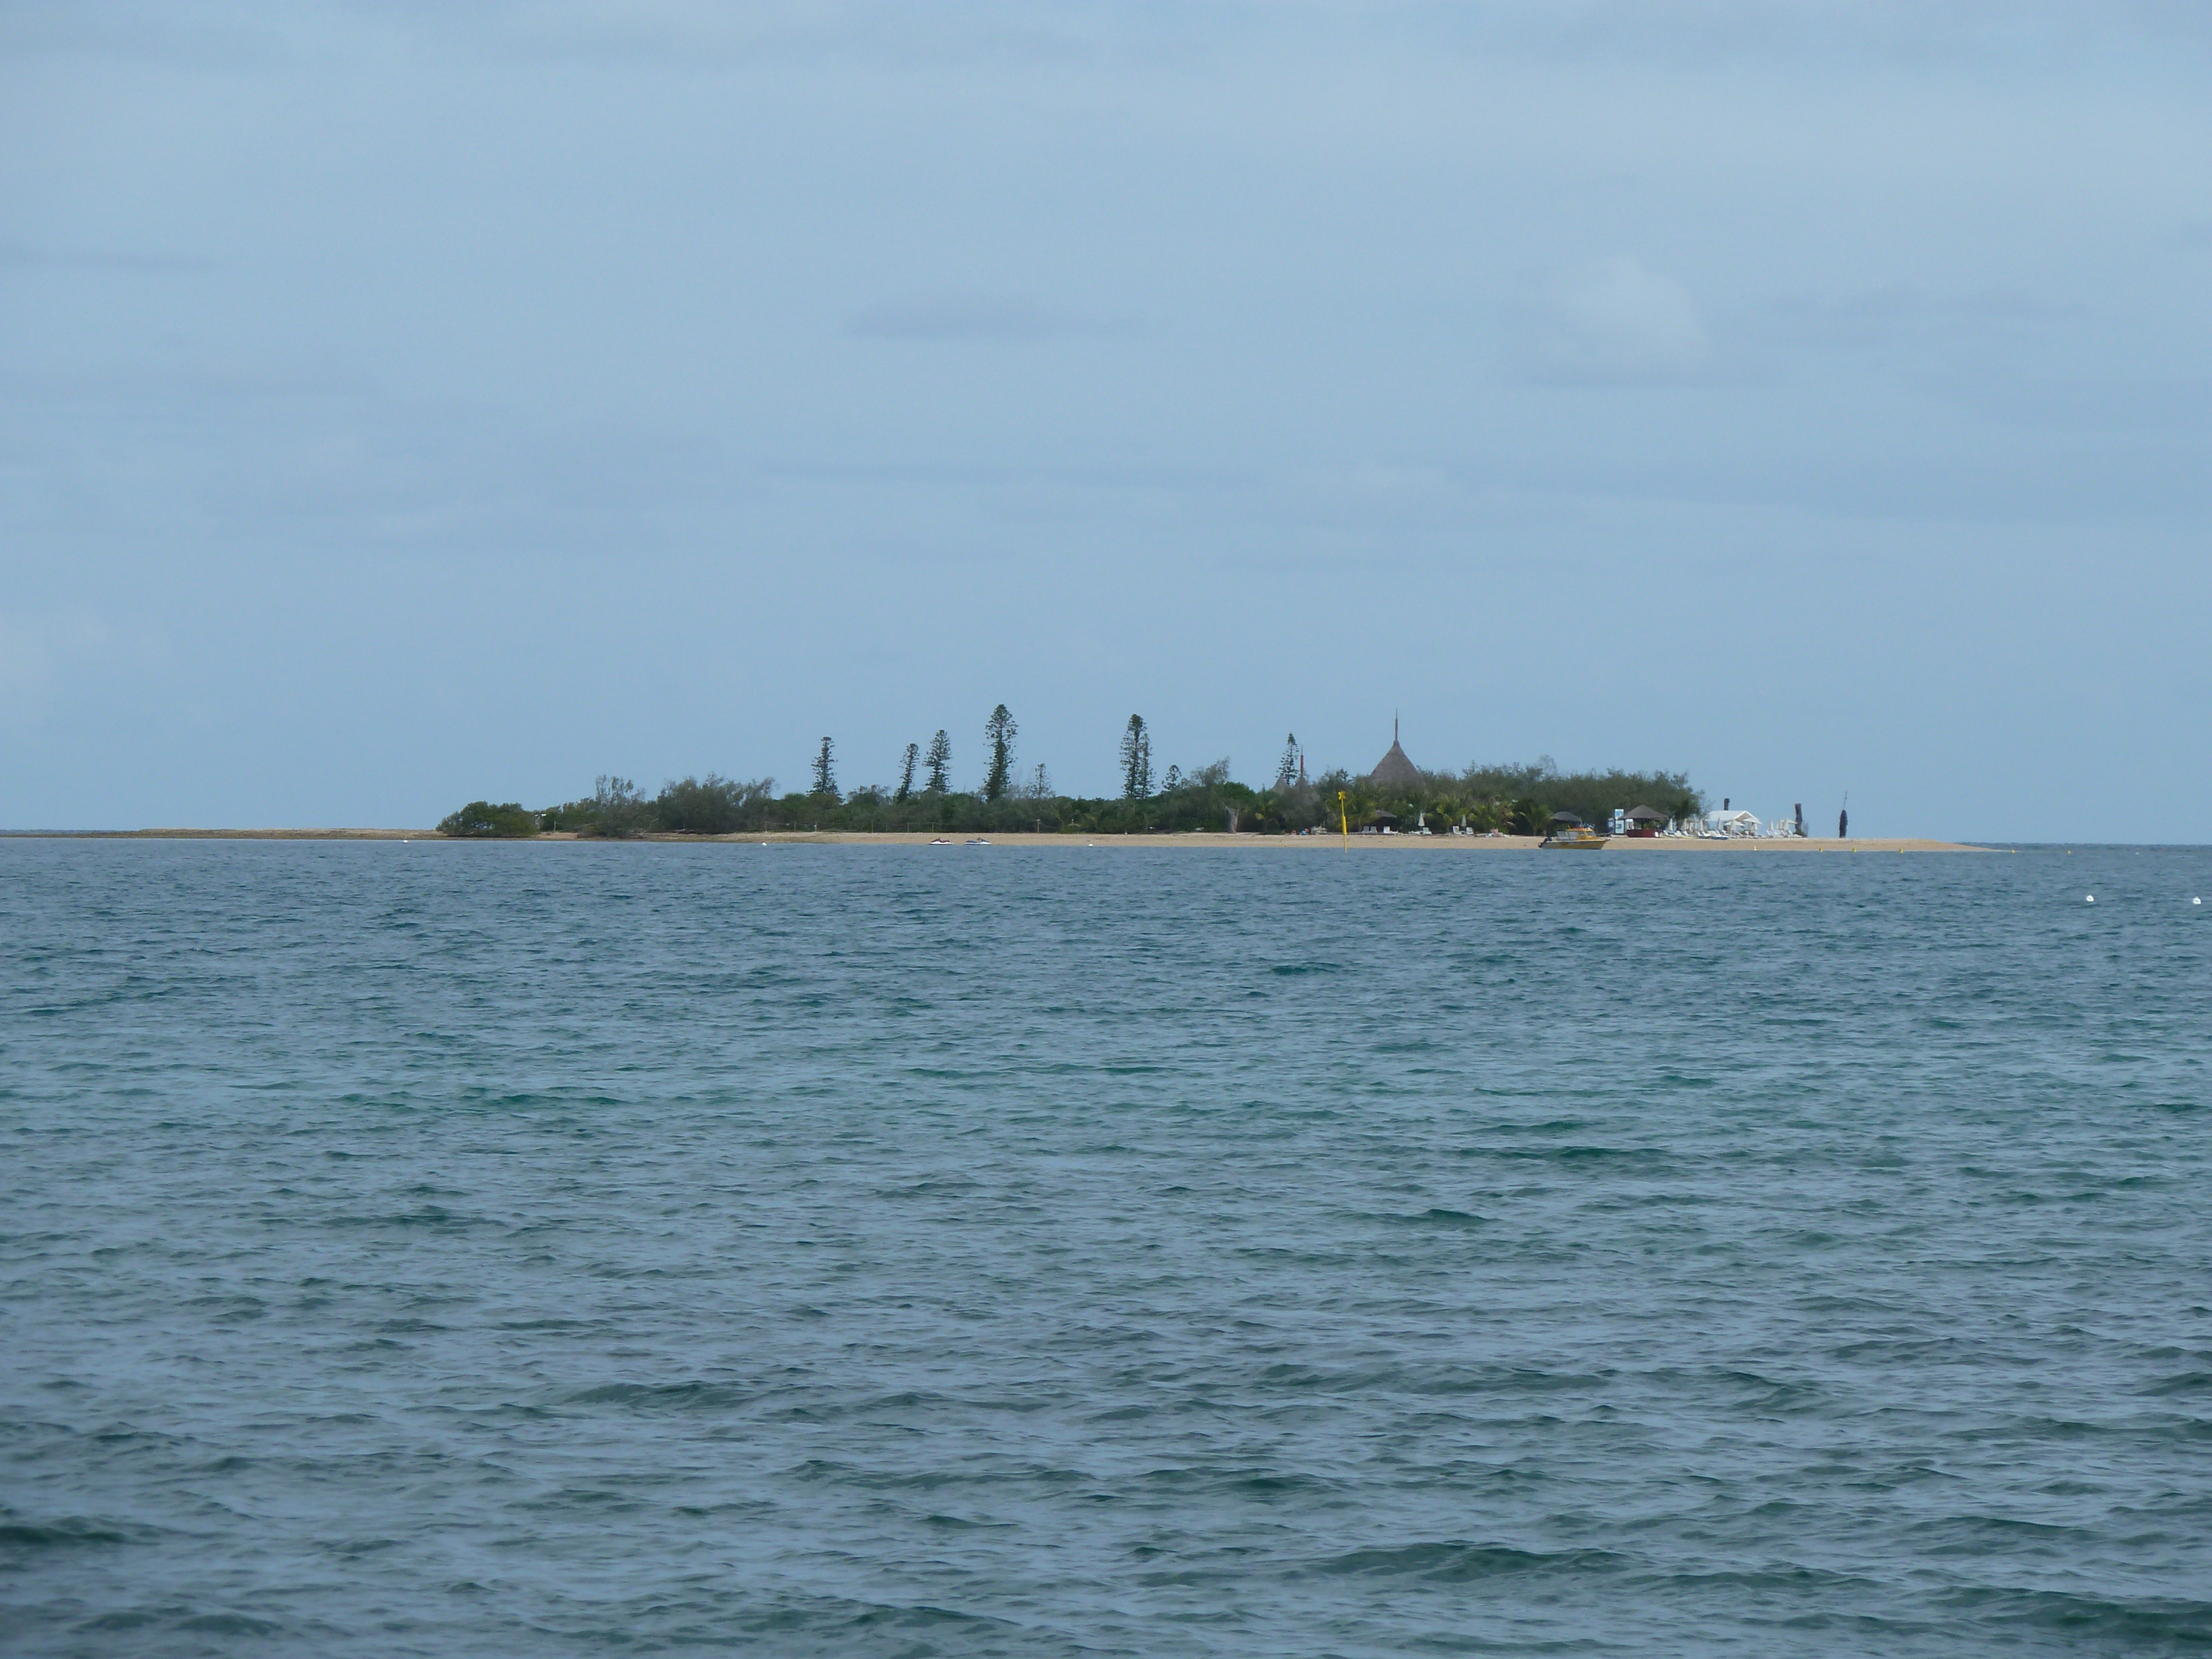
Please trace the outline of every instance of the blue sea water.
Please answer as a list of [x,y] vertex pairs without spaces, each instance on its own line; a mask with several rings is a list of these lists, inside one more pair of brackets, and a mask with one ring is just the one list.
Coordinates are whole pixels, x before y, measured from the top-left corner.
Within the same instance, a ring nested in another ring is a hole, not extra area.
[[2102,848],[1946,856],[1079,848],[13,842],[0,843],[0,1650],[31,1655],[556,1655],[2173,1654],[2212,1648],[2212,852]]

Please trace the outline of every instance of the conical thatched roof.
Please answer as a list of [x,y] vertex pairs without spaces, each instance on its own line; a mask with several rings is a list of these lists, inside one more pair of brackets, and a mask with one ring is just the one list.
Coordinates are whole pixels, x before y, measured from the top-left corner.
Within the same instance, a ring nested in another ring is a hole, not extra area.
[[1394,718],[1394,737],[1390,749],[1368,776],[1367,781],[1371,785],[1381,787],[1418,786],[1423,781],[1421,774],[1404,751],[1398,740],[1396,722]]

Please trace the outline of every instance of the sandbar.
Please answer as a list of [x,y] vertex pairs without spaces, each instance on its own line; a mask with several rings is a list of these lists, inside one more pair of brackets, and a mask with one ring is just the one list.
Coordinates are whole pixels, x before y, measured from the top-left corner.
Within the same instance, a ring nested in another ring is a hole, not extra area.
[[[980,839],[997,847],[1256,848],[1384,852],[1528,851],[1540,849],[1541,837],[1396,835],[1268,835],[1206,831],[1126,834],[1063,832],[993,832]],[[1644,838],[1618,836],[1598,850],[1607,854],[1623,852],[1832,853],[1983,852],[1990,848],[1928,838],[1735,837],[1723,840],[1681,836]],[[370,828],[223,829],[160,828],[109,831],[0,831],[0,838],[371,841],[447,841],[434,830]],[[963,833],[823,831],[774,830],[719,836],[693,836],[656,832],[625,838],[629,841],[699,844],[911,845],[965,845],[972,838]],[[542,842],[578,841],[572,832],[549,832],[527,839]],[[495,839],[459,837],[459,842]]]

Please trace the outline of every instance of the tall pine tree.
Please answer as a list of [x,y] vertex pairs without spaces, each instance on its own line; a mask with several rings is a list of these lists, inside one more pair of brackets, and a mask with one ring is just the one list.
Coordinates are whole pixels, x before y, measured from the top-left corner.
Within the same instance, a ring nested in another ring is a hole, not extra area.
[[982,793],[985,801],[995,801],[1005,796],[1010,783],[1013,742],[1018,728],[1005,703],[998,704],[987,721],[985,731],[988,763]]
[[825,735],[821,738],[819,750],[813,765],[812,776],[812,793],[833,801],[839,799],[839,792],[835,780],[832,739]]
[[1149,732],[1141,715],[1132,714],[1121,742],[1120,755],[1126,798],[1133,800],[1147,799],[1152,793],[1152,774]]
[[920,751],[917,744],[910,743],[905,748],[902,759],[901,778],[894,799],[896,803],[905,803],[913,794],[914,778]]
[[1298,754],[1297,739],[1294,733],[1286,735],[1286,745],[1279,760],[1274,787],[1278,792],[1288,790],[1295,782],[1297,772]]
[[933,738],[926,756],[928,775],[927,793],[941,796],[950,792],[949,769],[951,752],[946,731],[940,728]]

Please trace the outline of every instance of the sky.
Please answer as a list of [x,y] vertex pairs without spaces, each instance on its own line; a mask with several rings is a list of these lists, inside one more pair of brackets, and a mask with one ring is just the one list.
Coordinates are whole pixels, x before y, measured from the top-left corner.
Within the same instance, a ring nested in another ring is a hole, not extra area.
[[1422,767],[1513,761],[1686,771],[1714,799],[1878,836],[2203,842],[2211,822],[2212,9],[2185,4],[1684,3],[723,3],[721,0],[0,2],[0,828],[427,824],[471,798],[550,805],[616,773],[645,787],[708,770],[800,787],[823,734],[846,786],[893,780],[902,746],[949,731],[957,782],[981,778],[983,720],[1002,702],[1019,722],[1016,761],[1067,792],[1113,793],[1120,730],[1141,712],[1157,760],[1265,781],[1291,732],[1313,769],[1371,767],[1400,729]]

